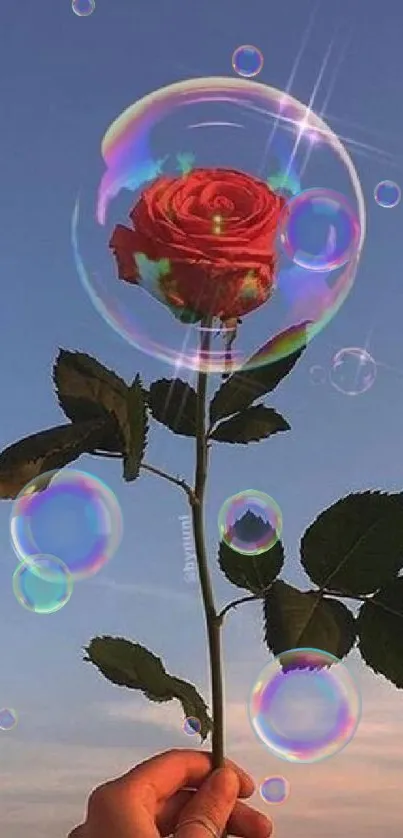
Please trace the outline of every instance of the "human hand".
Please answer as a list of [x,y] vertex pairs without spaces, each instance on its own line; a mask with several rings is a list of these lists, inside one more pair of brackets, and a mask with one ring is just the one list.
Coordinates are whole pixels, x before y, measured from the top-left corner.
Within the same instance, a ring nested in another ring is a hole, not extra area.
[[265,816],[237,799],[250,797],[254,791],[254,782],[245,772],[229,760],[225,761],[224,767],[212,772],[211,753],[191,750],[172,750],[147,760],[116,780],[107,782],[93,791],[88,802],[86,822],[71,832],[67,838],[165,838],[173,833],[180,838],[219,838],[226,829],[229,834],[243,838],[268,838],[272,831],[272,824]]

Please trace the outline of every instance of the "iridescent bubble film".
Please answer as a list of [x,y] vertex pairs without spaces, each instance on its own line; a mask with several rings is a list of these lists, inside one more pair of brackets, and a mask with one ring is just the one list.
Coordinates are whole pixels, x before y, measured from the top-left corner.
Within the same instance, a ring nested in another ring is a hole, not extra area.
[[351,741],[357,729],[361,713],[361,700],[357,685],[346,665],[329,653],[315,649],[292,649],[278,656],[262,671],[252,690],[249,706],[249,714],[252,727],[262,743],[279,758],[295,763],[312,763],[321,761],[338,753]]
[[310,271],[332,271],[342,267],[350,260],[357,249],[360,238],[360,227],[358,219],[352,208],[341,194],[329,190],[316,188],[303,191],[289,201],[284,214],[284,219],[280,232],[280,239],[285,252],[291,261],[300,267]]
[[185,719],[183,727],[184,732],[189,735],[199,734],[201,729],[201,724],[199,720],[195,717],[189,717]]
[[257,76],[262,70],[264,62],[264,58],[262,52],[256,47],[252,45],[240,45],[234,52],[232,56],[232,65],[235,72],[240,76],[246,78],[252,78]]
[[259,791],[260,795],[264,802],[271,804],[279,804],[284,802],[287,798],[289,794],[289,782],[282,776],[272,776],[265,779],[260,786]]
[[362,394],[371,388],[375,381],[377,373],[377,366],[375,361],[368,351],[363,348],[357,347],[346,347],[337,352],[332,361],[329,376],[331,384],[335,389],[344,394],[353,396]]
[[18,717],[16,711],[11,708],[0,708],[0,731],[9,731],[13,729],[16,725],[18,721]]
[[280,508],[273,498],[262,492],[255,490],[245,490],[227,499],[221,508],[218,519],[219,537],[234,550],[245,555],[258,555],[271,549],[281,536],[282,528],[282,516]]
[[297,195],[301,190],[301,184],[297,175],[285,161],[283,166],[278,172],[274,171],[269,177],[267,181],[269,186],[278,193],[282,194],[288,199]]
[[65,606],[70,599],[73,591],[73,579],[66,565],[56,557],[48,556],[30,557],[30,564],[20,564],[14,572],[12,583],[15,596],[20,605],[32,612],[39,614],[50,614],[58,611]]
[[[226,367],[225,335],[213,329],[209,351],[200,351],[201,329],[194,312],[184,305],[167,304],[166,288],[174,301],[175,265],[163,253],[156,258],[138,250],[131,255],[137,278],[134,284],[118,279],[116,262],[108,244],[114,231],[119,227],[131,228],[130,214],[144,191],[160,178],[185,179],[194,171],[212,172],[225,169],[240,172],[298,202],[302,192],[302,227],[291,220],[285,250],[278,238],[275,280],[268,299],[243,316],[232,349],[233,370],[247,364],[251,368],[269,364],[296,351],[305,343],[307,335],[301,324],[309,320],[308,341],[321,331],[341,308],[353,286],[365,234],[365,208],[361,186],[351,158],[337,136],[319,116],[285,92],[246,78],[214,77],[187,80],[156,90],[130,106],[111,124],[103,139],[101,149],[95,148],[87,167],[88,187],[81,191],[72,216],[72,245],[78,274],[84,289],[101,316],[127,343],[175,368],[223,372]],[[228,260],[236,269],[245,271],[243,292],[250,303],[256,291],[254,271],[238,262],[229,248]],[[211,216],[211,235],[225,239],[225,224],[214,203]],[[271,337],[293,326],[290,339],[282,341],[271,353]],[[323,190],[319,217],[315,212],[319,203],[306,198],[307,190]],[[306,234],[305,227],[314,223],[322,232]],[[105,170],[99,180],[99,155],[101,150]],[[300,250],[305,268],[294,264]],[[256,346],[264,344],[269,348],[256,355]],[[341,197],[336,206],[329,196],[336,193]],[[343,219],[349,222],[343,239]],[[311,236],[319,235],[319,242],[311,244]],[[248,213],[240,221],[250,223]],[[223,201],[230,214],[228,197]],[[327,207],[331,217],[323,217]]]
[[90,15],[94,12],[95,8],[95,0],[72,0],[72,10],[77,16],[82,17],[86,17]]
[[400,203],[401,197],[401,188],[396,182],[389,180],[383,180],[376,185],[374,192],[375,202],[381,207],[386,208],[394,208]]
[[49,472],[30,482],[22,491],[13,504],[10,524],[12,544],[19,560],[27,564],[34,563],[38,554],[54,556],[62,561],[74,580],[90,577],[98,572],[115,553],[121,541],[123,527],[121,510],[115,495],[101,480],[85,472],[73,469],[64,469],[58,472]]

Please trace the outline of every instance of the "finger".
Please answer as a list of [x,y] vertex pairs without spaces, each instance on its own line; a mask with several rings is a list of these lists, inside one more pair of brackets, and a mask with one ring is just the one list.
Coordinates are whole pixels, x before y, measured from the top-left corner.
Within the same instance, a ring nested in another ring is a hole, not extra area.
[[[182,788],[199,788],[211,772],[212,768],[212,758],[211,753],[191,750],[172,750],[152,758],[133,769],[114,783],[129,800],[136,797],[136,804],[142,803],[155,815],[159,804],[171,797]],[[253,793],[255,786],[252,778],[232,761],[226,759],[225,764],[232,768],[239,780],[239,797],[244,798],[250,797]]]
[[[235,807],[240,788],[240,782],[238,774],[230,767],[226,766],[213,772],[197,792],[192,800],[183,809],[176,828],[177,838],[211,838],[211,833],[221,836]],[[204,820],[207,824],[207,829],[203,822]]]
[[[228,823],[228,830],[230,834],[239,838],[266,838],[272,833],[272,825],[269,819],[246,804],[237,801]],[[195,797],[196,791],[182,790],[164,804],[157,816],[156,821],[158,830],[162,838],[166,838],[175,832],[183,809]],[[181,834],[178,838],[182,838]]]

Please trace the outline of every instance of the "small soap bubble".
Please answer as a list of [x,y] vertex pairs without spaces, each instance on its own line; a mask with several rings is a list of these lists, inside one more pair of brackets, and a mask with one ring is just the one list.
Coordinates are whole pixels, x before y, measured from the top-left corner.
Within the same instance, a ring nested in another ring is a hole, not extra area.
[[221,539],[234,550],[245,555],[260,555],[273,547],[281,536],[282,528],[282,515],[279,507],[273,498],[262,492],[254,490],[247,490],[228,498],[221,508],[218,519],[218,526]]
[[83,17],[91,15],[95,9],[95,0],[72,0],[72,9],[74,13],[78,16]]
[[187,717],[184,723],[183,729],[186,734],[191,735],[199,734],[201,729],[201,725],[199,720],[195,717]]
[[0,708],[0,731],[7,731],[12,730],[16,726],[18,719],[17,713],[14,709],[10,708]]
[[262,52],[256,47],[252,45],[242,45],[235,50],[232,56],[232,66],[235,72],[240,76],[246,78],[253,78],[259,74],[263,68],[264,60]]
[[13,575],[13,590],[17,600],[23,607],[32,612],[40,614],[49,614],[57,612],[70,600],[73,589],[73,579],[64,563],[55,557],[50,556],[31,557],[30,565],[23,563],[18,566]]
[[289,795],[289,782],[282,776],[273,776],[265,779],[262,783],[259,790],[261,796],[264,802],[271,804],[279,804],[284,802]]
[[114,494],[101,480],[85,472],[73,469],[49,472],[31,481],[22,491],[13,504],[10,526],[12,545],[19,560],[29,565],[32,557],[39,555],[54,555],[63,562],[74,580],[87,578],[94,575],[114,555],[121,541],[123,527],[121,510]]
[[322,366],[318,365],[313,365],[310,369],[309,374],[311,383],[316,386],[324,384],[326,380],[326,371]]
[[374,191],[374,195],[376,203],[383,208],[394,208],[400,203],[401,197],[401,189],[396,182],[389,180],[385,180],[378,183]]
[[312,271],[319,271],[323,272],[336,270],[346,264],[356,252],[360,236],[360,226],[357,217],[346,199],[340,193],[320,188],[304,190],[289,201],[284,212],[280,232],[280,240],[282,248],[289,259],[300,267]]
[[252,691],[249,706],[249,714],[252,727],[263,744],[278,757],[287,761],[299,763],[312,763],[321,761],[338,753],[351,741],[359,724],[361,709],[360,694],[351,674],[346,666],[334,656],[322,650],[301,648],[287,651],[275,658],[261,673]]
[[356,347],[348,347],[340,350],[334,357],[332,362],[329,376],[332,386],[340,392],[347,395],[358,395],[363,393],[370,389],[375,381],[377,373],[377,364],[371,355],[364,348]]

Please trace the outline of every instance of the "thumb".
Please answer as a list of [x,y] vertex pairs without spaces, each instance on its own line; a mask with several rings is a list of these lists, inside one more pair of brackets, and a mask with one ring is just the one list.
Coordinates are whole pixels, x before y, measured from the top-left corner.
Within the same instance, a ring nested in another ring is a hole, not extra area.
[[219,838],[223,833],[235,806],[240,789],[239,777],[232,768],[226,766],[212,772],[196,793],[193,798],[183,809],[174,834],[180,838]]

